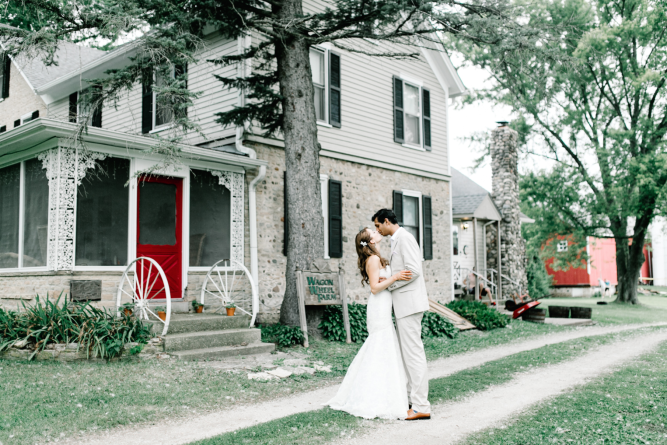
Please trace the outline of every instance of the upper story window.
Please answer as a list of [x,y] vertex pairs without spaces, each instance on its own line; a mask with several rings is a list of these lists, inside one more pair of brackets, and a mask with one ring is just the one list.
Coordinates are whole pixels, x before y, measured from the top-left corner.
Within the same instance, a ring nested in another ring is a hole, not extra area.
[[564,252],[568,251],[568,241],[566,240],[561,240],[563,241],[559,241],[557,245],[557,252]]
[[335,127],[341,127],[341,68],[340,55],[329,50],[317,47],[310,50],[310,59],[312,78],[314,90],[314,97],[316,117],[318,122],[324,124],[329,124]]
[[102,128],[102,105],[100,99],[101,91],[99,86],[91,86],[80,93],[76,92],[69,95],[69,122],[74,123],[81,123],[88,119],[91,127]]
[[[142,81],[142,133],[149,133],[153,131],[159,131],[168,128],[173,125],[178,116],[179,108],[175,102],[175,97],[170,94],[158,91],[173,83],[174,79],[183,79],[185,82],[184,86],[187,88],[187,80],[183,78],[187,73],[187,65],[177,65],[167,69],[158,70],[145,77]],[[183,109],[183,114],[187,113],[187,109]]]
[[418,83],[397,77],[393,77],[393,84],[394,112],[394,141],[407,146],[431,151],[431,120],[430,91],[417,84]]
[[10,76],[11,68],[11,60],[7,54],[3,54],[0,58],[0,99],[6,99],[9,95]]
[[33,111],[35,112],[24,114],[26,115],[21,116],[21,118],[14,121],[14,126],[15,128],[27,123],[38,118],[39,118],[39,110]]

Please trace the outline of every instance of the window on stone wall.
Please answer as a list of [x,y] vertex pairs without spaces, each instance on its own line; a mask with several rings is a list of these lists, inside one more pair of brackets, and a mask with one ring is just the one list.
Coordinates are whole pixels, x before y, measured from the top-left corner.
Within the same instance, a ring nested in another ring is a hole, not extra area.
[[75,266],[122,266],[127,264],[128,250],[129,204],[129,189],[126,185],[130,175],[130,161],[126,159],[114,158],[110,157],[98,162],[97,168],[89,170],[78,189],[77,194],[76,241]]
[[32,159],[0,170],[0,268],[21,268],[44,267],[47,261],[48,231],[48,203],[49,189],[45,171],[42,166],[42,162],[36,159]]
[[190,267],[209,267],[221,259],[230,259],[231,255],[231,191],[219,183],[219,177],[213,176],[210,172],[199,170],[191,170],[190,175],[190,244],[189,263]]

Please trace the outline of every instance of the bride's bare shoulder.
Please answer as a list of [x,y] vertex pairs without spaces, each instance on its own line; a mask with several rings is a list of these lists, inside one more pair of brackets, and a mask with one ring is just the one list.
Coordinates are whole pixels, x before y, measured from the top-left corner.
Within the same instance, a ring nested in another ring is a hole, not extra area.
[[370,256],[369,256],[366,265],[367,263],[367,268],[370,267],[376,267],[380,265],[381,261],[378,255],[372,255]]

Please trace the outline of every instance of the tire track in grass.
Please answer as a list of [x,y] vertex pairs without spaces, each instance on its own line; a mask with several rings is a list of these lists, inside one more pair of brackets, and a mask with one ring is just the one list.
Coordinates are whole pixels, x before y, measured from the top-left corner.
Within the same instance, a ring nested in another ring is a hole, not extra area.
[[403,445],[407,443],[418,445],[439,445],[454,444],[479,431],[496,426],[543,400],[571,390],[593,378],[612,372],[618,367],[656,348],[663,342],[667,341],[667,331],[659,332],[604,346],[579,358],[561,364],[549,366],[516,376],[508,383],[491,388],[461,401],[434,406],[434,412],[430,421],[418,422],[396,422],[378,423],[378,427],[365,430],[364,434],[353,439],[333,442],[351,445]]
[[[184,444],[253,426],[296,414],[321,409],[321,404],[332,398],[337,392],[339,385],[333,385],[321,389],[257,404],[251,404],[198,416],[198,418],[173,419],[157,425],[144,425],[128,428],[122,428],[82,438],[73,438],[65,442],[71,444],[104,445],[111,443],[121,443],[129,445],[159,444],[169,445]],[[549,345],[580,338],[628,331],[646,327],[667,325],[667,323],[652,323],[605,327],[584,327],[561,333],[547,335],[523,342],[500,347],[496,346],[429,362],[429,379],[445,377],[465,369],[471,368],[515,354]]]

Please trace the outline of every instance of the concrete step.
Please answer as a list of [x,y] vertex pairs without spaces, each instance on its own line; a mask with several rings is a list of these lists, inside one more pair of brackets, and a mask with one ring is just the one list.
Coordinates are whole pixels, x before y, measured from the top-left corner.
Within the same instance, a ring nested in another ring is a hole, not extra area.
[[180,351],[169,352],[169,354],[181,360],[219,359],[228,357],[254,355],[254,354],[269,353],[275,349],[275,345],[271,343],[265,343],[258,342],[249,344],[246,346],[226,346]]
[[261,342],[261,330],[253,328],[243,328],[241,329],[229,329],[213,331],[189,332],[188,333],[174,334],[169,333],[164,339],[165,352],[180,351],[240,345],[244,343],[248,344]]
[[[189,313],[172,313],[167,335],[207,331],[216,331],[230,329],[235,329],[248,328],[250,321],[250,316],[244,315],[227,316],[225,315],[201,313],[203,314]],[[158,321],[152,321],[153,326],[157,326]],[[160,322],[159,331],[161,332],[162,326]]]

